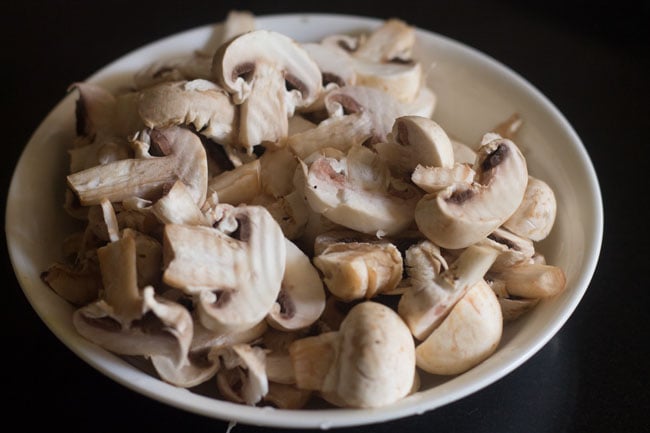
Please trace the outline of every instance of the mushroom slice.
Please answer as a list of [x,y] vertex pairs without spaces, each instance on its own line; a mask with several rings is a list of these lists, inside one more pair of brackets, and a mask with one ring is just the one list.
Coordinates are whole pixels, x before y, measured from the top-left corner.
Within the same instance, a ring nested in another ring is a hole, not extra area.
[[419,340],[424,340],[444,319],[448,313],[473,284],[481,280],[495,260],[498,253],[493,248],[473,245],[463,251],[457,259],[446,270],[436,275],[428,255],[420,246],[410,247],[406,254],[407,266],[412,286],[403,293],[398,305],[398,313],[405,321],[413,335]]
[[391,95],[379,89],[366,86],[354,85],[356,86],[347,86],[329,91],[324,99],[325,106],[330,117],[360,113],[366,113],[369,117],[370,124],[368,129],[369,143],[385,142],[396,118],[409,114],[401,103]]
[[233,38],[245,33],[255,30],[256,26],[254,14],[249,11],[241,10],[230,10],[223,24],[223,28],[221,36],[221,42],[223,43],[227,42]]
[[348,85],[354,85],[356,82],[356,75],[352,58],[349,55],[348,51],[336,44],[328,43],[304,43],[302,46],[317,64],[322,74],[322,82],[325,90],[329,90],[335,87],[342,87]]
[[102,287],[102,282],[100,273],[96,264],[90,266],[89,261],[84,261],[83,265],[77,268],[64,263],[54,263],[48,267],[46,271],[41,274],[41,279],[56,293],[64,299],[74,305],[79,306],[85,305],[97,299]]
[[417,62],[409,62],[379,63],[359,59],[354,62],[354,70],[356,74],[356,84],[376,88],[381,90],[389,94],[402,103],[410,103],[416,99],[422,85],[423,75],[421,64]]
[[523,198],[528,180],[526,161],[518,148],[512,141],[498,137],[484,144],[480,149],[473,169],[476,173],[475,180],[471,185],[455,184],[435,194],[427,194],[418,202],[415,213],[415,220],[420,231],[436,244],[444,248],[457,249],[466,247],[482,239],[503,224],[518,208]]
[[432,374],[451,375],[463,373],[483,361],[495,351],[501,339],[503,323],[501,308],[495,294],[483,279],[477,281],[455,305],[443,322],[416,348],[416,354],[417,366],[427,372]]
[[187,55],[182,55],[171,59],[160,61],[155,61],[140,69],[133,76],[135,89],[141,90],[167,82],[169,82],[198,79],[211,79],[211,74],[212,56],[200,50],[197,50]]
[[265,371],[265,353],[263,349],[245,344],[236,344],[231,346],[214,350],[209,357],[221,359],[222,368],[217,374],[217,386],[222,395],[231,401],[253,405],[259,402],[268,393],[268,382]]
[[481,245],[487,245],[501,252],[498,256],[490,270],[492,272],[499,272],[516,265],[530,261],[535,253],[533,242],[528,239],[520,237],[502,228],[498,228],[484,239],[477,243]]
[[[301,195],[296,190],[275,200],[262,204],[279,224],[286,238],[290,240],[296,240],[302,236],[310,214],[310,209]],[[256,204],[255,199],[250,204]]]
[[341,324],[339,331],[326,333],[316,336],[299,339],[292,343],[289,350],[296,377],[296,384],[299,389],[319,391],[329,401],[340,406],[353,407],[378,407],[390,404],[406,396],[411,391],[415,376],[415,349],[413,339],[408,329],[400,317],[391,308],[375,302],[365,301],[353,307]]
[[278,297],[284,273],[286,260],[286,245],[280,226],[262,206],[227,206],[223,211],[223,223],[232,224],[230,235],[211,227],[166,224],[164,231],[163,252],[165,267],[162,281],[195,297],[199,318],[204,326],[215,331],[233,332],[250,328],[260,322],[270,312]]
[[476,174],[470,164],[460,163],[455,163],[452,168],[442,167],[423,166],[419,164],[416,166],[411,175],[412,182],[428,193],[436,193],[454,184],[471,184]]
[[562,269],[556,266],[543,264],[525,263],[507,268],[496,274],[496,277],[503,280],[506,285],[506,289],[510,295],[526,298],[541,298],[550,297],[556,295],[564,290],[566,286],[566,277]]
[[288,117],[292,116],[297,108],[306,107],[314,102],[322,90],[320,69],[303,48],[292,39],[280,33],[264,30],[256,30],[241,35],[222,45],[215,54],[213,61],[213,72],[216,79],[231,95],[236,104],[241,104],[239,142],[251,154],[254,145],[278,141],[288,135]]
[[318,320],[325,307],[325,291],[317,269],[312,264],[308,256],[303,253],[295,244],[287,239],[286,244],[286,261],[285,270],[277,300],[266,317],[267,322],[274,328],[288,331],[306,328]]
[[312,395],[312,391],[308,390],[302,390],[292,385],[273,382],[269,382],[268,387],[268,391],[263,400],[280,409],[300,409],[306,406]]
[[298,161],[292,152],[285,147],[278,149],[269,149],[259,158],[260,166],[260,182],[262,190],[276,198],[282,197],[291,193],[294,189],[293,179],[295,171],[298,165]]
[[170,127],[151,131],[140,136],[146,141],[140,143],[145,145],[148,139],[160,149],[165,156],[129,159],[121,160],[94,167],[67,176],[67,184],[79,198],[82,205],[86,206],[98,204],[105,198],[115,203],[133,197],[146,198],[160,198],[163,187],[172,185],[178,179],[186,184],[195,203],[201,205],[205,199],[207,187],[207,159],[205,150],[199,138],[189,130],[177,127]]
[[314,264],[323,274],[325,283],[331,294],[344,301],[350,301],[364,298],[368,299],[385,292],[395,290],[402,277],[402,256],[396,247],[390,243],[366,243],[354,242],[352,243],[338,243],[331,245],[313,259]]
[[151,207],[152,212],[162,224],[176,224],[199,225],[204,225],[208,224],[208,220],[194,201],[187,188],[184,183],[177,180],[167,194],[155,202]]
[[459,163],[473,165],[476,160],[477,154],[475,150],[468,145],[456,139],[451,138],[452,147],[454,152],[454,158],[456,163]]
[[379,155],[391,165],[402,171],[411,173],[419,164],[427,166],[439,167],[450,169],[454,166],[454,159],[453,148],[450,140],[442,127],[429,118],[418,116],[402,116],[395,120],[387,141],[375,144],[375,148]]
[[243,203],[248,203],[255,197],[262,193],[260,174],[261,167],[259,158],[230,170],[222,173],[210,179],[208,183],[208,189],[217,193],[219,203],[227,203],[235,205]]
[[316,127],[290,136],[284,141],[285,145],[294,155],[300,159],[305,159],[316,152],[326,148],[333,148],[345,152],[354,146],[363,144],[372,134],[372,120],[370,116],[364,113],[356,113],[348,115],[331,117],[320,122]]
[[137,288],[136,263],[136,243],[134,237],[126,234],[119,240],[97,249],[102,275],[104,294],[102,299],[76,310],[73,316],[73,324],[80,334],[91,341],[117,354],[150,356],[161,355],[169,357],[175,365],[180,365],[187,356],[193,333],[192,320],[187,310],[179,304],[155,296],[153,287],[147,286],[141,291]]
[[197,319],[193,321],[194,332],[192,341],[187,358],[181,366],[175,366],[168,356],[151,356],[151,362],[162,379],[177,386],[188,388],[198,385],[214,377],[220,367],[220,361],[209,354],[218,348],[231,346],[237,344],[249,343],[261,337],[267,329],[266,322],[261,322],[252,328],[240,332],[224,333],[217,333],[204,327]]
[[416,41],[415,29],[399,19],[392,18],[383,22],[382,25],[369,34],[366,40],[354,51],[353,55],[358,58],[361,58],[376,62],[405,61],[410,59],[412,50]]
[[520,236],[528,238],[534,241],[539,241],[547,237],[551,230],[555,221],[557,206],[555,195],[553,191],[547,183],[535,177],[529,176],[525,193],[521,204],[508,220],[503,224],[505,228]]
[[235,107],[230,100],[229,96],[222,88],[207,80],[197,79],[190,81],[182,81],[162,83],[139,92],[138,101],[138,112],[145,126],[151,129],[179,125],[190,125],[202,135],[222,145],[228,145],[233,142],[234,126],[236,119]]
[[420,196],[416,189],[410,185],[398,183],[396,179],[391,177],[385,164],[374,152],[362,146],[354,146],[346,155],[338,158],[322,156],[318,157],[308,166],[301,161],[305,197],[311,208],[337,224],[364,233],[390,235],[404,230],[412,223],[414,210]]

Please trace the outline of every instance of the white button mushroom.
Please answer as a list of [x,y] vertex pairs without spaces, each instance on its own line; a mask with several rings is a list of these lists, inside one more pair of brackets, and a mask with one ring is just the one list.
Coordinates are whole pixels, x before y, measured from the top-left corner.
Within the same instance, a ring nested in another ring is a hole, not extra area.
[[392,309],[376,302],[366,301],[353,307],[341,324],[340,330],[297,340],[289,348],[296,376],[297,388],[319,391],[326,399],[335,404],[350,407],[380,407],[394,402],[404,397],[411,391],[415,376],[415,349],[413,339],[407,327],[401,319]]
[[416,349],[417,366],[427,372],[434,374],[452,375],[464,372],[480,363],[492,354],[496,349],[501,339],[503,319],[500,306],[496,296],[492,289],[481,279],[471,287],[463,297],[456,304],[445,319]]

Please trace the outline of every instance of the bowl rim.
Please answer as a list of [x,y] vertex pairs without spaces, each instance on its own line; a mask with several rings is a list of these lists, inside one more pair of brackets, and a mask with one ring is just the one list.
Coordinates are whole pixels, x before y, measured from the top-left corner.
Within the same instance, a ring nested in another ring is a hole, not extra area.
[[[286,428],[318,428],[343,427],[377,423],[423,413],[451,403],[475,392],[499,380],[521,365],[541,349],[564,325],[583,297],[594,275],[602,246],[604,219],[601,191],[596,173],[587,151],[579,136],[564,116],[545,95],[520,75],[494,58],[464,43],[427,29],[416,27],[418,37],[426,36],[481,63],[506,75],[517,86],[534,98],[570,138],[588,177],[589,192],[593,203],[593,228],[590,238],[591,248],[576,282],[574,294],[558,314],[561,319],[554,322],[540,338],[530,345],[512,362],[494,374],[485,376],[461,389],[450,389],[443,399],[413,399],[409,397],[391,406],[374,409],[345,409],[341,408],[288,410],[265,407],[251,407],[219,400],[189,392],[163,382],[140,371],[122,359],[70,333],[60,324],[50,320],[34,297],[34,292],[30,282],[22,272],[17,272],[19,250],[9,229],[14,220],[15,177],[24,161],[24,154],[38,132],[52,115],[65,102],[65,98],[56,105],[38,126],[22,152],[11,179],[5,214],[5,230],[10,261],[22,290],[40,318],[61,342],[79,357],[98,371],[125,387],[165,404],[208,417],[253,425]],[[386,20],[369,16],[326,13],[287,13],[255,16],[261,28],[275,20],[345,20],[360,26],[375,26]],[[109,63],[88,77],[88,81],[97,80],[115,65],[130,56],[134,56],[192,32],[202,33],[210,31],[212,24],[206,24],[175,33],[144,45],[129,52]]]

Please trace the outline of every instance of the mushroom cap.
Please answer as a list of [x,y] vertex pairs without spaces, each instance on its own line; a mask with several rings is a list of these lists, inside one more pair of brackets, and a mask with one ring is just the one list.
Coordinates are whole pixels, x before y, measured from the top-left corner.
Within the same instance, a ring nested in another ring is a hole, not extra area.
[[473,285],[454,307],[444,321],[416,348],[417,366],[426,371],[433,374],[451,375],[461,373],[473,367],[491,355],[496,349],[500,341],[502,333],[503,321],[500,304],[494,292],[483,279]]
[[518,208],[523,198],[528,180],[526,161],[519,149],[512,141],[498,137],[479,148],[474,168],[476,173],[475,180],[471,185],[461,184],[454,184],[436,194],[427,194],[418,202],[415,213],[415,220],[422,233],[435,243],[444,248],[457,249],[466,247],[482,239],[503,224]]

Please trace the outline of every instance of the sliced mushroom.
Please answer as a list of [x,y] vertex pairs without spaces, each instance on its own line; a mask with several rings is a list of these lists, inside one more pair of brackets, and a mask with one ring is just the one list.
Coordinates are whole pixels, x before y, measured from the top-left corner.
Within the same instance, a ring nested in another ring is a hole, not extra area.
[[548,184],[537,178],[529,176],[528,182],[524,196],[520,205],[508,220],[503,224],[505,228],[523,237],[529,238],[534,241],[539,241],[547,237],[554,225],[557,209],[555,194]]
[[563,270],[560,267],[543,264],[525,263],[507,268],[497,273],[497,277],[505,282],[508,293],[515,296],[526,298],[542,298],[554,296],[563,291],[566,286],[566,277]]
[[267,316],[268,323],[274,328],[288,331],[306,328],[316,322],[321,315],[325,307],[325,291],[317,269],[313,266],[308,256],[303,253],[293,242],[286,240],[286,265],[281,288],[276,302]]
[[453,307],[446,318],[416,349],[417,366],[425,371],[433,374],[452,375],[462,373],[477,365],[494,353],[501,339],[503,323],[501,308],[495,294],[485,281],[480,278]]
[[372,134],[372,128],[371,117],[363,113],[356,113],[348,115],[331,117],[321,122],[314,128],[303,131],[290,136],[284,141],[285,145],[294,155],[300,159],[305,159],[316,152],[326,148],[333,148],[345,152],[354,146],[363,144]]
[[312,391],[308,390],[302,390],[292,385],[284,384],[273,382],[269,382],[267,394],[263,398],[265,402],[269,402],[274,406],[281,409],[300,409],[306,406],[312,395]]
[[383,161],[373,152],[363,146],[357,146],[350,149],[347,155],[338,158],[321,156],[316,158],[309,166],[301,162],[304,188],[304,193],[311,208],[336,223],[363,233],[390,235],[404,230],[412,223],[414,209],[420,197],[418,192],[410,185],[398,183],[389,173]]
[[252,328],[240,332],[224,333],[217,333],[206,328],[198,320],[194,320],[193,325],[194,332],[192,342],[186,360],[179,366],[173,364],[168,356],[151,356],[151,362],[162,379],[177,386],[188,388],[196,386],[209,380],[217,373],[221,366],[218,357],[213,354],[221,348],[239,344],[248,344],[261,337],[267,329],[266,322],[261,322]]
[[163,248],[165,268],[163,275],[164,282],[195,297],[197,310],[203,326],[213,330],[231,332],[251,328],[265,318],[277,300],[280,290],[286,262],[286,246],[281,229],[268,212],[261,206],[225,207],[222,219],[231,226],[229,234],[210,227],[177,225],[165,225]]
[[531,260],[535,252],[533,243],[528,239],[516,235],[502,228],[498,228],[484,239],[476,244],[490,246],[500,252],[490,270],[492,272],[499,272],[516,265],[525,263]]
[[369,136],[368,143],[385,142],[396,118],[409,114],[405,109],[404,105],[392,96],[379,89],[366,86],[347,86],[329,91],[324,100],[325,106],[330,117],[360,113],[365,113],[368,117],[370,122],[366,132]]
[[415,29],[401,20],[392,18],[385,21],[377,28],[372,31],[353,53],[355,57],[366,59],[376,62],[407,61],[411,59],[412,51],[416,40]]
[[455,163],[452,168],[442,167],[423,166],[418,164],[413,171],[411,175],[412,182],[428,193],[436,193],[454,184],[466,184],[468,185],[472,183],[476,174],[470,164],[460,163]]
[[380,294],[394,290],[402,278],[402,256],[396,247],[390,243],[386,242],[381,243],[341,242],[329,246],[313,259],[314,265],[322,272],[325,283],[330,293],[344,301],[351,301],[364,298],[368,299]]
[[394,402],[404,397],[411,391],[415,376],[415,349],[413,339],[401,318],[390,308],[378,303],[367,301],[354,306],[343,321],[339,331],[325,333],[318,336],[300,339],[292,343],[289,350],[296,375],[296,386],[301,389],[319,391],[329,402],[348,407],[380,407]]
[[265,371],[265,353],[263,349],[245,344],[237,344],[229,347],[216,350],[210,356],[221,360],[222,368],[217,374],[217,386],[222,395],[230,401],[254,405],[260,401],[268,393],[268,382]]
[[80,334],[91,341],[117,354],[153,356],[160,355],[169,357],[175,365],[180,365],[187,356],[193,333],[192,320],[187,310],[179,304],[155,296],[153,287],[147,286],[141,291],[137,288],[136,253],[136,245],[134,237],[126,234],[118,241],[109,244],[97,250],[99,259],[104,289],[103,296],[100,300],[76,310],[73,316],[73,324]]
[[213,62],[213,73],[217,81],[230,93],[236,104],[241,104],[240,117],[239,142],[250,154],[254,146],[263,143],[274,143],[288,135],[288,118],[292,116],[297,108],[308,106],[314,102],[321,92],[321,74],[318,66],[301,46],[288,37],[280,33],[264,30],[255,30],[241,35],[222,45],[216,53]]
[[48,267],[46,271],[41,274],[41,279],[56,293],[64,299],[74,305],[79,306],[85,305],[97,299],[99,294],[102,289],[102,283],[100,271],[96,263],[92,261],[87,260],[82,262],[81,266],[74,267],[65,263],[54,263]]
[[231,145],[234,141],[234,136],[236,117],[235,108],[226,92],[214,83],[203,79],[197,79],[189,81],[166,82],[141,91],[138,95],[138,113],[146,127],[153,129],[179,125],[190,125],[202,135],[222,145]]
[[220,203],[227,203],[235,205],[246,203],[250,203],[252,199],[262,193],[261,178],[261,167],[259,158],[230,170],[222,173],[210,179],[208,183],[208,189],[217,193],[217,198]]
[[208,224],[208,220],[194,201],[187,188],[183,182],[177,180],[167,194],[155,202],[151,207],[152,212],[162,224],[176,224],[199,225],[204,225]]
[[469,164],[470,166],[475,163],[477,154],[475,150],[468,145],[456,139],[452,138],[451,137],[451,141],[454,153],[454,158],[457,163]]
[[417,205],[415,213],[415,220],[419,229],[433,242],[444,248],[456,249],[466,247],[482,239],[499,227],[512,215],[519,206],[524,195],[528,178],[526,162],[518,147],[511,140],[496,138],[483,145],[479,151],[474,168],[476,173],[475,180],[471,185],[455,184],[438,193],[424,196]]
[[438,167],[450,169],[454,166],[454,156],[451,142],[444,129],[431,119],[419,116],[403,116],[396,119],[386,142],[376,143],[375,148],[379,155],[391,165],[402,171],[410,173],[419,165]]
[[[193,133],[178,126],[151,131],[149,135],[152,143],[158,147],[165,156],[129,159],[121,160],[94,167],[67,176],[68,185],[79,198],[81,204],[86,206],[96,204],[105,198],[113,202],[118,202],[132,197],[149,198],[160,198],[164,186],[171,186],[177,180],[183,181],[189,189],[196,204],[201,205],[205,199],[207,187],[207,159],[205,151],[200,139]],[[146,145],[147,137],[141,136],[145,141],[140,144]]]
[[481,280],[495,260],[498,253],[493,248],[473,245],[463,251],[457,259],[450,264],[449,268],[438,274],[434,271],[429,257],[423,249],[417,246],[408,249],[406,255],[407,265],[411,283],[411,287],[402,295],[398,305],[398,313],[403,318],[413,335],[419,340],[425,340],[439,325],[454,306],[477,281]]
[[325,90],[329,90],[335,87],[342,87],[348,85],[354,85],[356,82],[356,75],[352,58],[348,55],[348,51],[336,44],[328,43],[304,43],[302,46],[317,64],[321,72],[323,86]]

